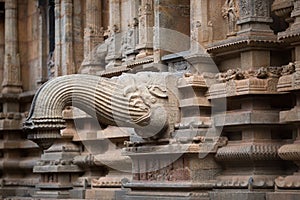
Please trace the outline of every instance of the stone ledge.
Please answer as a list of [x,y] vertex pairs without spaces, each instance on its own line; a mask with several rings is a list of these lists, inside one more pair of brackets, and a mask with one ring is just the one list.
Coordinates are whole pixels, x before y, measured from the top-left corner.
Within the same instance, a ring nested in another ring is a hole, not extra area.
[[235,199],[244,200],[263,200],[267,199],[264,197],[266,196],[265,192],[255,192],[244,190],[245,191],[239,190],[241,191],[222,191],[210,192],[210,200],[231,200]]
[[266,200],[284,200],[282,199],[287,200],[299,200],[300,192],[298,191],[287,191],[285,192],[277,192],[267,193],[266,196]]
[[280,122],[283,123],[299,123],[300,121],[300,107],[296,107],[288,111],[281,111],[280,114]]
[[213,99],[229,97],[236,96],[244,95],[267,94],[277,94],[277,90],[276,88],[278,80],[277,78],[273,78],[261,79],[253,77],[253,78],[246,79],[240,80],[232,80],[228,81],[228,82],[215,84],[210,87],[208,93],[208,99]]
[[215,126],[219,127],[224,126],[231,126],[246,125],[250,125],[257,124],[255,125],[266,124],[278,124],[279,122],[279,113],[278,111],[268,110],[256,110],[244,111],[240,110],[240,111],[236,110],[235,112],[227,112],[224,114],[218,114],[214,116]]

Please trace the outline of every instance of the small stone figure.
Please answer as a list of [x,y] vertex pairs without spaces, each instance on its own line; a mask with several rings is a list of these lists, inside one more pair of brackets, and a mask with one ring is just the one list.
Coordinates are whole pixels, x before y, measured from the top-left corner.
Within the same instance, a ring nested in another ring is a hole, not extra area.
[[226,0],[225,3],[222,8],[222,15],[227,21],[228,29],[227,36],[232,36],[236,34],[237,28],[237,24],[238,14],[236,6],[235,0]]

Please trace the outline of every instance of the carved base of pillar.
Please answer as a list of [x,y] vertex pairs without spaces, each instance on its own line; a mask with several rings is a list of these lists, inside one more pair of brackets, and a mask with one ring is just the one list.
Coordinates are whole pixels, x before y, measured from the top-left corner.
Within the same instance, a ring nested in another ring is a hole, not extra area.
[[[126,147],[126,153],[133,161],[133,180],[123,184],[123,187],[131,190],[124,196],[124,199],[129,200],[151,199],[155,200],[162,199],[168,200],[175,199],[188,200],[195,199],[208,200],[208,191],[211,191],[215,184],[215,177],[220,171],[220,166],[214,161],[214,148],[210,148],[212,144],[200,143],[202,144],[185,144],[175,143],[174,144],[138,147]],[[203,153],[200,156],[199,152]]]
[[[220,189],[236,189],[236,188],[253,190],[251,189],[270,189],[274,187],[274,181],[279,174],[287,174],[288,172],[282,169],[282,164],[279,157],[277,155],[277,151],[282,144],[274,142],[265,143],[261,142],[248,143],[242,141],[236,142],[229,142],[228,145],[219,149],[216,155],[216,159],[222,163],[223,163],[224,169],[221,174],[217,178],[217,183],[216,187]],[[264,132],[265,134],[268,132]]]
[[3,86],[2,91],[0,92],[5,93],[12,93],[17,94],[22,92],[22,87],[20,86]]
[[56,141],[49,149],[45,150],[41,157],[41,160],[37,162],[33,169],[33,173],[40,174],[41,181],[35,186],[41,190],[37,190],[33,197],[40,198],[52,198],[56,199],[63,198],[70,198],[70,191],[73,187],[73,183],[78,177],[78,175],[83,171],[77,166],[72,163],[73,158],[78,155],[80,151],[79,147],[71,142],[69,138],[64,138],[62,139],[57,139]]
[[136,55],[136,59],[139,59],[144,58],[148,56],[153,55],[153,49],[144,49],[140,50],[139,54]]

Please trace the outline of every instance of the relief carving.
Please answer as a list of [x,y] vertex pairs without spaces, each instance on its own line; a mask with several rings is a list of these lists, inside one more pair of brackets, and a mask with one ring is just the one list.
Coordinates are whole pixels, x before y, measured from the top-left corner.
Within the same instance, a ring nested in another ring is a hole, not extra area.
[[255,6],[255,15],[257,16],[264,17],[268,17],[268,4],[267,6],[268,1],[262,0],[255,0],[254,4]]
[[251,7],[250,8],[249,0],[240,0],[240,12],[241,18],[245,17],[250,15],[250,11]]
[[[160,169],[147,172],[148,173],[143,173],[146,178],[147,181],[183,181],[188,180],[190,179],[191,171],[188,167],[184,166],[179,168],[175,168],[174,163]],[[159,160],[153,160],[151,161],[158,162],[159,162]]]
[[137,18],[134,18],[131,23],[128,24],[128,29],[124,35],[123,34],[122,41],[122,53],[124,58],[125,56],[125,54],[129,51],[130,51],[134,50],[137,43],[138,43],[137,38],[137,28],[139,23]]
[[[236,69],[230,69],[225,72],[216,74],[216,76],[215,76],[218,82],[223,83],[232,80],[240,80],[247,79],[251,77],[255,77],[259,79],[275,78],[279,78],[282,74],[283,68],[281,67],[262,67],[255,71],[251,70],[242,70],[238,68]],[[285,71],[292,70],[290,69],[285,69]]]
[[225,3],[222,8],[222,15],[225,20],[226,18],[228,30],[227,28],[227,34],[228,36],[233,35],[237,32],[237,21],[239,16],[238,15],[238,9],[236,4],[237,4],[235,0],[226,0]]
[[147,35],[150,35],[150,30],[147,30],[153,27],[154,21],[154,13],[153,8],[152,1],[145,1],[147,2],[142,2],[142,5],[139,6],[138,14],[139,18],[138,17],[139,29],[139,44],[144,44],[148,42],[150,42],[146,40],[149,40]]
[[180,62],[176,62],[172,65],[174,65],[174,70],[177,71],[190,71],[191,67],[190,63],[186,61],[178,61]]
[[49,79],[54,78],[55,74],[55,68],[54,53],[52,52],[50,52],[48,56],[47,62],[48,76]]

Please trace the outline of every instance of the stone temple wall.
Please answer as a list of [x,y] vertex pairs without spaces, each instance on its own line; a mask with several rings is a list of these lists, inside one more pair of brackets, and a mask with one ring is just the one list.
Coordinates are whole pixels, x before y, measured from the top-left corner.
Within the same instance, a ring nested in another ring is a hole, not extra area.
[[300,0],[0,0],[0,167],[0,199],[115,199],[119,200],[158,199],[199,199],[208,200],[255,199],[259,200],[300,199],[300,117],[299,112],[300,92]]

